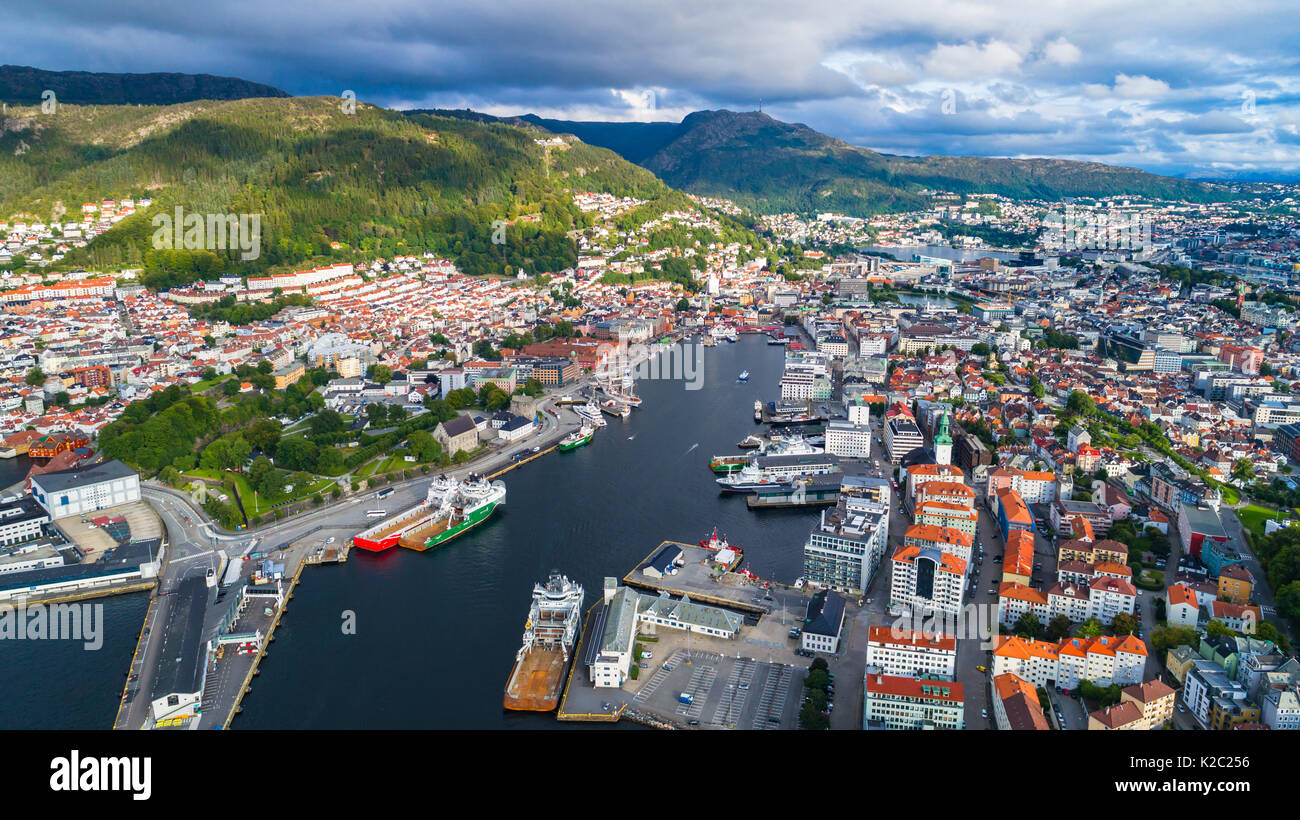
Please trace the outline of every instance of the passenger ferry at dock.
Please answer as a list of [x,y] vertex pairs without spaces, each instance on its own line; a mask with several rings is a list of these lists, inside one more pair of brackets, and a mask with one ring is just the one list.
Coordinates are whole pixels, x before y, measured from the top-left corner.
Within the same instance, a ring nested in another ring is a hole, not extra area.
[[740,471],[760,455],[812,455],[824,453],[823,448],[800,436],[779,436],[767,442],[758,439],[758,453],[714,456],[710,461],[709,466],[715,473],[724,474]]
[[574,413],[576,414],[586,422],[594,427],[603,427],[607,424],[601,414],[600,408],[596,405],[594,401],[589,401],[584,405],[579,405],[572,408]]
[[357,534],[353,539],[353,545],[365,551],[378,552],[397,546],[418,551],[431,549],[449,541],[486,520],[506,500],[506,487],[502,481],[491,482],[471,474],[463,482],[444,476],[437,478],[431,483],[424,502],[412,509],[387,519]]
[[838,472],[840,468],[837,456],[830,454],[806,454],[802,455],[775,455],[754,457],[752,462],[739,471],[716,479],[721,492],[746,493],[787,483],[795,479]]
[[517,711],[551,711],[558,705],[567,669],[581,633],[584,589],[554,569],[545,584],[536,584],[523,635],[523,642],[508,680],[503,701],[504,708]]

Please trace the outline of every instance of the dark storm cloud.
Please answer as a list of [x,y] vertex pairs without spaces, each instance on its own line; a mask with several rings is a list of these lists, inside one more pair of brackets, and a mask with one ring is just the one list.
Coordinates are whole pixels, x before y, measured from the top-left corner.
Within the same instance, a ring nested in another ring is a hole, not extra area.
[[1283,0],[1255,3],[1248,13],[1211,0],[1134,4],[1125,0],[1011,2],[787,0],[612,2],[411,0],[365,3],[245,0],[196,4],[140,0],[49,0],[28,4],[0,0],[8,19],[3,61],[55,69],[200,72],[244,77],[300,94],[337,94],[351,88],[361,99],[400,107],[443,106],[588,119],[676,120],[695,108],[756,107],[862,145],[912,153],[1072,156],[1149,167],[1205,167],[1242,162],[1244,153],[1265,157],[1272,168],[1299,168],[1300,85],[1294,48],[1296,14]]

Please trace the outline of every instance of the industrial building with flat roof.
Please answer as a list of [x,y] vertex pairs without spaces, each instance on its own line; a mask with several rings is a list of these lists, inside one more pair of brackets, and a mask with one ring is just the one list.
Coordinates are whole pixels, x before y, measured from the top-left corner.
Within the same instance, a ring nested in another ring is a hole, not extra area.
[[99,464],[36,475],[30,478],[32,496],[55,520],[140,501],[141,494],[138,474],[121,462],[114,460]]

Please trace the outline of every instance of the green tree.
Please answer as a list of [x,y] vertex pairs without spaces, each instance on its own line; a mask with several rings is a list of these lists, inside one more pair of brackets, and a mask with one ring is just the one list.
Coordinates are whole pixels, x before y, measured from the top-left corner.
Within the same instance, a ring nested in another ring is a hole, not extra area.
[[1044,627],[1038,618],[1032,612],[1023,612],[1017,620],[1014,629],[1016,634],[1022,637],[1030,639],[1037,639],[1041,637],[1044,631]]
[[1079,416],[1087,416],[1092,414],[1095,410],[1095,403],[1091,397],[1085,392],[1078,390],[1072,390],[1067,398],[1066,408],[1070,413]]
[[1044,637],[1048,641],[1056,643],[1069,636],[1072,628],[1072,623],[1066,615],[1062,614],[1058,614],[1051,619],[1046,628]]
[[1169,626],[1170,627],[1157,627],[1152,630],[1150,642],[1157,652],[1163,655],[1168,650],[1178,646],[1190,646],[1195,647],[1199,645],[1199,634],[1194,628]]
[[1113,617],[1111,624],[1111,629],[1114,634],[1118,636],[1132,634],[1138,630],[1138,624],[1136,618],[1129,614],[1120,612]]
[[346,429],[347,425],[341,414],[333,409],[325,408],[314,415],[308,425],[312,436],[320,436],[341,432]]
[[1287,618],[1294,620],[1300,619],[1300,580],[1293,580],[1277,589],[1275,600],[1275,605],[1279,614]]
[[1078,636],[1085,638],[1091,638],[1100,636],[1105,634],[1105,627],[1097,618],[1093,617],[1083,623],[1078,630]]
[[1234,631],[1228,627],[1220,619],[1211,619],[1206,626],[1206,635],[1208,638],[1229,637],[1235,635]]
[[47,377],[39,367],[32,367],[27,373],[25,379],[26,384],[30,386],[42,386],[45,382]]
[[244,432],[244,436],[253,447],[265,454],[273,456],[282,434],[281,424],[277,420],[270,418],[261,418],[254,422]]
[[303,438],[297,437],[290,437],[282,440],[278,447],[276,461],[280,467],[292,470],[315,470],[318,449],[315,444]]

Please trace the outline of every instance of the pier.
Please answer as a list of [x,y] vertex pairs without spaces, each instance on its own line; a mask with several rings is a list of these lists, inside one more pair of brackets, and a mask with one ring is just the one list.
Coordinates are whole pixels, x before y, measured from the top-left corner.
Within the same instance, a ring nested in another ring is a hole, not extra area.
[[[766,615],[769,609],[752,601],[754,581],[747,576],[733,572],[719,572],[712,568],[713,551],[699,546],[670,540],[662,542],[643,558],[622,580],[626,585],[655,592],[665,592],[678,597],[688,595],[691,600],[740,611],[752,615]],[[656,554],[666,546],[675,546],[681,549],[686,559],[685,565],[679,568],[677,575],[668,575],[660,579],[651,578],[641,572]]]
[[[572,664],[567,677],[563,695],[557,711],[557,721],[617,723],[629,705],[622,690],[611,690],[608,694],[596,692],[602,699],[598,702],[593,700],[594,687],[587,686],[583,680],[579,680],[575,688],[575,675],[586,674],[579,671],[588,648],[589,641],[594,640],[593,623],[604,602],[598,601],[587,610],[581,636],[575,647]],[[602,703],[610,703],[610,710],[601,709]],[[570,705],[571,693],[575,701]]]

